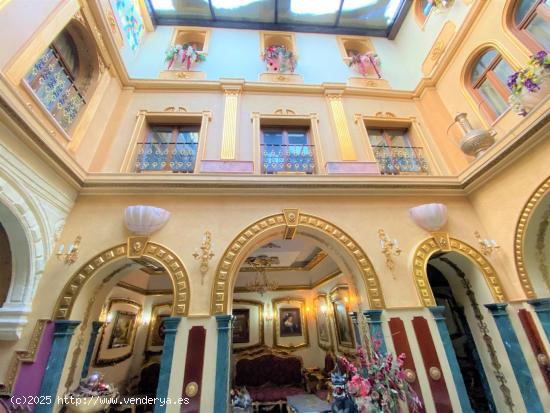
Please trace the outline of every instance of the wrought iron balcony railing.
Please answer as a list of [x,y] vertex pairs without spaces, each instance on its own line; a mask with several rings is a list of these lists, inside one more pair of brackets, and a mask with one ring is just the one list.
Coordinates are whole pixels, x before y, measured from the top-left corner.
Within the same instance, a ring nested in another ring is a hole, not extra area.
[[168,171],[182,173],[193,173],[195,165],[198,143],[179,143],[175,144],[149,143],[140,143],[138,147],[138,152],[136,160],[136,172],[151,171]]
[[271,144],[261,144],[262,156],[262,172],[265,174],[274,174],[278,173],[291,172],[311,174],[315,173],[315,162],[313,154],[314,149],[314,145],[296,144],[283,145]]
[[407,174],[430,174],[429,165],[423,154],[423,148],[419,147],[389,146],[382,145],[378,146],[372,146],[372,148],[382,174],[390,175]]
[[83,96],[74,83],[74,81],[61,62],[60,58],[51,46],[44,53],[27,74],[25,80],[45,107],[65,131],[69,131],[76,118],[81,107],[86,103]]

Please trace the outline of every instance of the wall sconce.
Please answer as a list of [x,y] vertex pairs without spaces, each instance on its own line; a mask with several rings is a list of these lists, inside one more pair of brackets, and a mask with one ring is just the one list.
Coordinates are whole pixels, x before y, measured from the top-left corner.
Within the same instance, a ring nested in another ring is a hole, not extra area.
[[201,284],[205,283],[204,282],[204,277],[208,270],[209,266],[209,261],[213,258],[214,254],[212,251],[212,237],[210,231],[206,231],[204,234],[203,241],[201,245],[200,250],[201,251],[197,250],[193,253],[193,257],[200,262],[200,271],[202,276],[201,280]]
[[273,312],[271,308],[268,308],[265,313],[265,318],[266,322],[270,322],[273,321],[274,317]]
[[69,245],[65,253],[65,244],[60,244],[58,252],[56,254],[58,260],[63,261],[66,265],[70,265],[74,263],[78,259],[78,255],[81,241],[82,238],[79,234],[75,239],[73,243]]
[[500,247],[495,240],[491,239],[482,239],[480,234],[479,231],[475,231],[474,234],[480,246],[480,249],[483,255],[487,256],[491,256],[492,252],[500,248]]
[[150,323],[151,319],[151,318],[150,314],[143,314],[141,318],[141,324],[142,326],[146,326]]
[[321,312],[324,314],[326,314],[328,309],[327,306],[328,305],[322,304],[320,307]]
[[112,322],[113,318],[113,314],[114,313],[110,312],[108,313],[107,314],[105,320],[105,324],[108,324]]
[[393,269],[395,265],[392,256],[399,256],[401,252],[396,239],[391,239],[388,237],[383,229],[379,229],[378,233],[380,241],[381,252],[385,255],[386,259],[386,264],[390,270],[394,270]]

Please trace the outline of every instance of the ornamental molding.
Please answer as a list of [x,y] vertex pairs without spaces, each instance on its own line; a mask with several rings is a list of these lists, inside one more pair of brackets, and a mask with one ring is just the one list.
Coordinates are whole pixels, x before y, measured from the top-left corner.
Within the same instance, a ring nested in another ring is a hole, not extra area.
[[533,288],[526,268],[524,251],[526,238],[526,230],[530,222],[532,215],[542,200],[550,191],[550,176],[544,181],[538,187],[532,194],[524,206],[522,210],[516,225],[514,244],[514,258],[519,279],[524,292],[528,299],[536,298],[536,294]]
[[[278,231],[284,233],[287,227],[288,210],[286,218],[284,213],[268,216],[250,225],[238,234],[225,251],[220,261],[216,271],[211,300],[211,311],[212,315],[227,314],[229,310],[229,299],[232,295],[232,289],[238,273],[239,267],[250,247],[268,234]],[[312,229],[317,231],[337,242],[348,253],[347,255],[354,261],[364,283],[367,294],[369,309],[380,309],[385,308],[384,298],[378,277],[369,258],[358,244],[345,232],[331,223],[315,216],[307,214],[299,213],[297,217],[296,232],[299,233],[301,229]]]
[[[432,307],[437,305],[427,275],[427,263],[435,252],[443,251],[440,245],[434,237],[430,237],[422,242],[417,248],[413,256],[413,278],[417,292],[422,304],[426,307]],[[506,296],[499,277],[495,269],[485,257],[478,250],[466,243],[455,238],[449,237],[449,251],[456,252],[466,257],[476,265],[483,275],[488,286],[494,301],[498,303],[506,301]]]
[[[60,320],[65,320],[70,319],[71,312],[75,301],[84,286],[88,280],[97,274],[99,270],[109,264],[128,257],[128,247],[127,243],[123,243],[106,250],[95,256],[82,266],[68,281],[58,299],[51,319]],[[190,295],[188,274],[182,262],[176,254],[167,248],[159,244],[151,242],[147,242],[140,257],[149,259],[164,267],[172,280],[174,291],[173,316],[187,316],[189,309]]]

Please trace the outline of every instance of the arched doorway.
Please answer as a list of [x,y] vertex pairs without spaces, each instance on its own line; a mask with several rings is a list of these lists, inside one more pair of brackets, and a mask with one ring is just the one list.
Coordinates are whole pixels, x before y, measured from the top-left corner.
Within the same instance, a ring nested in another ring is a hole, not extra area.
[[[71,325],[77,339],[60,343],[54,342],[48,363],[49,377],[43,379],[40,393],[53,396],[59,392],[65,393],[77,387],[80,378],[96,367],[105,377],[105,382],[117,384],[130,396],[135,389],[146,390],[150,396],[155,385],[150,378],[159,375],[159,371],[166,367],[168,379],[172,361],[173,342],[175,330],[171,332],[170,355],[162,358],[165,367],[160,362],[160,356],[169,338],[163,337],[162,321],[169,316],[187,316],[190,295],[187,272],[176,254],[163,246],[152,242],[145,242],[138,237],[100,253],[87,262],[69,279],[57,301],[53,317],[57,325]],[[158,397],[167,397],[169,379],[162,381],[162,392]],[[62,360],[52,360],[52,354],[60,353],[59,346],[65,346]]]
[[[384,309],[384,299],[378,278],[367,255],[350,236],[333,224],[320,218],[289,209],[258,221],[243,230],[232,242],[220,260],[212,293],[212,312],[218,320],[218,348],[216,378],[215,411],[226,411],[228,386],[246,384],[241,380],[250,378],[247,371],[254,372],[251,385],[258,387],[265,381],[257,375],[269,368],[254,365],[267,357],[271,360],[293,360],[294,366],[316,367],[321,371],[329,372],[330,359],[335,351],[352,353],[361,336],[358,325],[349,313],[361,314],[362,309]],[[261,400],[266,406],[282,412],[286,401],[278,392],[283,388],[288,390],[292,383],[280,382],[269,396],[274,400]],[[263,293],[247,288],[267,278],[268,282],[274,281],[278,286]],[[233,338],[240,342],[231,347],[231,313],[237,318]],[[268,269],[255,266],[254,260],[274,259]],[[251,327],[254,323],[256,330],[262,330],[264,334],[252,334]],[[310,268],[299,276],[297,267]],[[310,266],[322,256],[322,264]],[[323,396],[309,394],[318,402]],[[324,328],[319,327],[324,320],[329,320]],[[244,368],[237,366],[244,359]],[[317,308],[322,315],[317,318]],[[235,377],[230,375],[232,367]],[[265,319],[259,321],[262,313]]]
[[[473,334],[465,312],[469,306],[475,312],[479,311],[479,304],[466,273],[454,261],[460,261],[455,252],[433,255],[428,262],[427,271],[428,279],[436,301],[437,305],[445,307],[444,315],[447,327],[464,382],[471,407],[476,412],[496,412],[491,391]],[[483,322],[478,317],[477,322]]]
[[550,296],[550,176],[532,194],[521,213],[517,224],[514,245],[514,251],[516,266],[521,283],[527,298],[546,297]]
[[7,299],[9,290],[11,284],[12,276],[12,253],[8,236],[6,231],[4,227],[0,221],[0,307],[3,306]]
[[461,403],[466,402],[476,412],[493,412],[509,408],[512,402],[509,389],[505,383],[500,383],[499,379],[502,375],[500,357],[492,340],[500,335],[487,322],[491,317],[485,308],[485,304],[505,302],[506,297],[495,269],[480,252],[465,242],[449,237],[448,241],[443,243],[432,237],[421,243],[414,254],[414,275],[418,293],[426,307],[443,306],[446,329],[453,349],[446,349],[447,357],[455,357],[459,367],[452,373],[458,391],[464,385],[464,394],[461,398]]

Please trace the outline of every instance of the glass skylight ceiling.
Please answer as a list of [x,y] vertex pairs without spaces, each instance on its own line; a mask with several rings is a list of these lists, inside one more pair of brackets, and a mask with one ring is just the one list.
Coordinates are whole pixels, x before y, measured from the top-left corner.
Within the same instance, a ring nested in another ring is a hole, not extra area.
[[413,0],[147,0],[149,8],[155,22],[161,25],[184,25],[292,31],[367,35],[393,38]]

